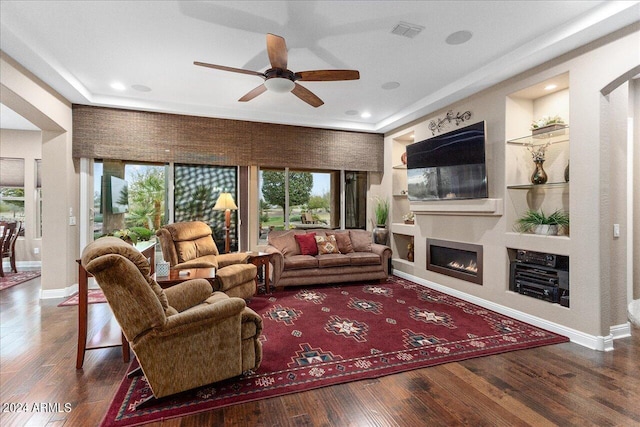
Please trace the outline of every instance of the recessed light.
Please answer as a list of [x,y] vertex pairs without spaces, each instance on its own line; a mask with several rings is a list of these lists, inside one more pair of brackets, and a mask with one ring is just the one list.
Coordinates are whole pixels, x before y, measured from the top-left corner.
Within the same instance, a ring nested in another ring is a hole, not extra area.
[[472,33],[469,31],[463,30],[452,33],[445,40],[447,44],[452,45],[457,45],[462,44],[468,41],[472,38]]
[[546,86],[545,85],[544,90],[549,91],[554,89],[557,88],[557,85],[553,84],[550,84]]
[[111,83],[110,87],[115,90],[122,91],[126,90],[126,89],[125,85],[119,82],[114,82],[112,83]]
[[367,112],[363,112],[360,116],[362,118],[369,118],[371,117],[371,113]]
[[133,89],[142,92],[150,92],[152,89],[150,87],[143,85],[139,84],[135,84],[130,87]]
[[383,84],[382,84],[381,88],[387,90],[392,90],[397,88],[401,85],[400,84],[399,82],[391,81]]
[[356,110],[349,110],[344,113],[347,115],[358,115],[358,111]]

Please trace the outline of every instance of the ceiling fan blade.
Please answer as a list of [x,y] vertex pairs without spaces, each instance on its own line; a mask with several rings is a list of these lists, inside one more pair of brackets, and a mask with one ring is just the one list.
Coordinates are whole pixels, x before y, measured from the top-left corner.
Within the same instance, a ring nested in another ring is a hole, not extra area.
[[288,56],[285,38],[269,33],[267,36],[267,47],[268,55],[272,68],[279,68],[285,70],[287,69]]
[[263,93],[267,90],[266,86],[262,83],[261,85],[253,89],[238,100],[240,102],[246,102],[251,100]]
[[299,98],[310,105],[317,108],[325,103],[322,100],[310,91],[302,86],[296,83],[294,89],[293,87],[292,93]]
[[263,78],[266,78],[264,74],[256,71],[249,70],[237,68],[218,65],[194,61],[194,65],[210,68],[226,71],[239,73],[259,76]]
[[304,81],[333,81],[352,80],[356,80],[360,78],[359,71],[355,70],[314,70],[312,71],[304,71],[295,73],[297,80]]

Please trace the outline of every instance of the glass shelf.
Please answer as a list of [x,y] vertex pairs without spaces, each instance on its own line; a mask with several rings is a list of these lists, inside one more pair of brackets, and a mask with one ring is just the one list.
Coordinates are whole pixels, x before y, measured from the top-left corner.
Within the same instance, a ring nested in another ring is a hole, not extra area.
[[530,135],[514,139],[508,140],[507,143],[510,144],[525,146],[536,146],[548,144],[554,144],[569,141],[569,126],[562,128],[549,131],[534,135]]
[[509,189],[521,190],[525,190],[537,188],[541,189],[560,188],[568,187],[570,182],[551,182],[553,183],[537,184],[513,185],[506,187]]

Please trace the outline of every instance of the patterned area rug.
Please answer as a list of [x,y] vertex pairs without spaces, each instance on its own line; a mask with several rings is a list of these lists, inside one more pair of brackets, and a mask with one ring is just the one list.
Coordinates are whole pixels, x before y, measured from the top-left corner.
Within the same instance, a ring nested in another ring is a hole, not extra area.
[[[101,289],[88,289],[88,304],[101,303],[106,303],[107,301]],[[71,306],[78,305],[79,300],[79,296],[77,292],[71,296],[59,304],[58,303],[58,307]]]
[[342,383],[401,372],[459,360],[568,341],[563,337],[403,279],[394,277],[383,283],[368,283],[310,288],[297,288],[254,297],[249,304],[263,319],[263,362],[257,372],[238,378],[203,387],[161,400],[148,408],[132,411],[133,404],[151,394],[144,377],[123,380],[101,426],[127,426],[186,415],[240,403]]
[[5,276],[0,278],[0,291],[23,283],[33,279],[41,275],[41,271],[37,270],[35,271],[27,271],[15,273],[5,272]]

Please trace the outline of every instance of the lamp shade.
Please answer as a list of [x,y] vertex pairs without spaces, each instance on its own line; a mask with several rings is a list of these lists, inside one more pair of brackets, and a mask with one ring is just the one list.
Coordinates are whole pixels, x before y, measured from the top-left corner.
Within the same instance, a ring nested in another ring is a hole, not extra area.
[[237,210],[238,208],[233,199],[232,195],[229,193],[220,193],[219,197],[213,209],[216,210]]

